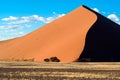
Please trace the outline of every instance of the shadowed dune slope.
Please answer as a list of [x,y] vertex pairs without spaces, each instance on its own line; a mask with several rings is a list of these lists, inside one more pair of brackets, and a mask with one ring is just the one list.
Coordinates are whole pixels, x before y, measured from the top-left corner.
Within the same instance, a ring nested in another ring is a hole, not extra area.
[[60,18],[52,22],[25,36],[11,40],[5,41],[1,41],[0,44],[0,59],[9,59],[13,58],[17,59],[24,58],[28,59],[31,58],[35,58],[35,61],[43,61],[44,58],[48,58],[53,56],[57,56],[62,62],[69,62],[77,60],[79,57],[84,48],[86,35],[88,31],[91,27],[96,21],[97,20],[97,16],[92,12],[86,8],[82,6],[81,7]]
[[[79,59],[80,60],[84,58],[90,58],[92,62],[93,60],[93,62],[96,61],[105,62],[120,61],[120,25],[117,24],[101,15],[100,14],[93,11],[92,12],[96,14],[98,19],[97,20],[93,26],[92,26],[88,32],[86,37],[86,41],[84,49]],[[86,8],[88,9],[87,6]],[[91,11],[90,8],[89,10]]]

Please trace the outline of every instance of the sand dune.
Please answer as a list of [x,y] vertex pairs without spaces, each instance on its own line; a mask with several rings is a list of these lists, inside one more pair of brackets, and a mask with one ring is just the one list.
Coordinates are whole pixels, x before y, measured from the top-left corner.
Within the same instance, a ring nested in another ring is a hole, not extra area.
[[45,59],[43,58],[48,58],[53,56],[57,56],[62,62],[69,62],[74,61],[79,58],[80,55],[83,50],[85,43],[85,41],[86,35],[88,31],[95,22],[97,19],[97,18],[96,14],[95,14],[89,10],[82,6],[81,7],[58,19],[48,24],[29,34],[22,37],[10,40],[5,41],[1,41],[0,44],[0,59],[7,59],[16,58],[14,59],[24,58],[28,59],[31,58],[35,58],[35,61],[42,61]]

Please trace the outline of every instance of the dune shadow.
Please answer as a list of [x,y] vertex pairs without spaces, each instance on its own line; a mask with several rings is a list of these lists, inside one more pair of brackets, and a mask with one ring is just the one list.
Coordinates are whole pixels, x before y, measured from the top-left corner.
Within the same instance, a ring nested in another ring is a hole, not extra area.
[[[98,19],[97,20],[94,24],[90,29],[87,34],[86,39],[85,46],[83,51],[79,58],[79,61],[86,61],[83,59],[89,59],[89,61],[94,62],[116,62],[120,61],[120,25],[117,24],[103,16],[98,13],[95,12],[91,10],[93,12],[97,15]],[[88,9],[90,10],[89,7]]]

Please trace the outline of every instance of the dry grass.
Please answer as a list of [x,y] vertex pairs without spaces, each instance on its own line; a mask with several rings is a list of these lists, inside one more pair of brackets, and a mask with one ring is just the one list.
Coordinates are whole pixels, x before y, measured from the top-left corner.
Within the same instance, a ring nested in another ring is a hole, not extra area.
[[52,63],[48,63],[32,62],[6,62],[2,61],[1,63],[0,61],[0,80],[18,80],[104,80],[120,80],[120,63],[60,63],[62,62],[58,63],[54,62]]
[[13,61],[11,62],[16,61],[18,61],[16,62],[21,61],[19,62],[24,61],[34,62],[34,58],[27,59],[25,58],[20,58],[18,59],[12,58],[8,59],[0,59],[0,61],[8,62]]

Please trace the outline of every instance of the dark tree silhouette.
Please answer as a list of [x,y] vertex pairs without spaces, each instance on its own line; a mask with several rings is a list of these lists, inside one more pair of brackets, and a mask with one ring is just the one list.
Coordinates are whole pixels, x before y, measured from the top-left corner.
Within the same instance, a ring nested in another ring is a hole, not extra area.
[[51,57],[50,60],[52,62],[60,62],[60,60],[56,57]]
[[45,62],[60,62],[60,60],[55,56],[56,57],[52,57],[44,59]]
[[47,58],[43,60],[46,62],[50,62],[50,59]]

